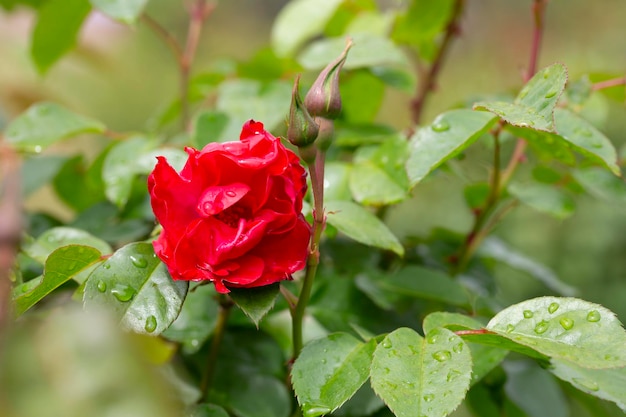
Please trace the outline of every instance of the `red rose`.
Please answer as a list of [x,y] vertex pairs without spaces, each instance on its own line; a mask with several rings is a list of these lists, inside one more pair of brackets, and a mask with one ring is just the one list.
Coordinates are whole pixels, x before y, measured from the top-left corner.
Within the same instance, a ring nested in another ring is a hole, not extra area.
[[174,280],[208,280],[213,282],[218,292],[227,293],[230,287],[254,287],[266,285],[290,278],[290,274],[305,267],[311,229],[301,213],[303,197],[306,191],[306,174],[295,154],[283,146],[280,140],[264,130],[263,124],[252,120],[243,125],[240,142],[210,143],[200,151],[190,148],[185,149],[190,156],[180,174],[170,166],[164,157],[160,157],[147,181],[153,210],[164,230],[153,244],[156,253],[167,266]]

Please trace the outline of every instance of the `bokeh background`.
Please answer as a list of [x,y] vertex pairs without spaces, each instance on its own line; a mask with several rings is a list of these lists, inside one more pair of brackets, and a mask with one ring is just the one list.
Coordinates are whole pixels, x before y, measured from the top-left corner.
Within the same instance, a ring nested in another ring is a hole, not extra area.
[[[0,128],[34,102],[45,100],[57,101],[78,112],[101,120],[114,131],[143,131],[177,93],[178,79],[176,65],[168,49],[145,25],[124,26],[96,13],[91,15],[82,30],[77,47],[42,77],[38,75],[29,57],[29,37],[34,21],[32,11],[18,9],[10,13],[0,12]],[[581,194],[574,215],[565,220],[558,220],[524,207],[517,207],[502,223],[495,234],[514,248],[549,267],[565,282],[579,289],[581,298],[600,303],[616,312],[626,322],[626,203],[609,203]],[[445,109],[491,94],[515,93],[521,85],[530,46],[532,21],[529,0],[467,0],[462,26],[462,35],[454,43],[439,78],[438,89],[431,97],[423,120],[428,122]],[[561,62],[568,67],[571,81],[587,74],[625,75],[626,71],[626,3],[622,0],[551,0],[547,9],[545,35],[538,66]],[[269,43],[272,22],[284,4],[285,0],[223,0],[208,21],[202,36],[194,71],[246,61]],[[411,199],[389,210],[386,220],[400,237],[428,235],[433,228],[442,226],[465,234],[470,227],[472,218],[463,201],[463,180],[451,175],[434,175],[415,189]],[[626,143],[626,107],[624,102],[595,93],[582,110],[583,114],[605,133],[620,150]],[[496,272],[499,302],[506,305],[550,292],[544,285],[527,275],[500,265]],[[148,12],[181,39],[185,36],[188,18],[176,0],[150,0]],[[377,119],[401,129],[409,125],[408,94],[389,88]],[[31,195],[26,202],[27,209],[44,211],[64,219],[70,219],[73,213],[44,188]],[[485,146],[475,146],[468,151],[461,163],[474,181],[486,177],[491,163]],[[103,145],[95,138],[80,138],[52,148],[49,152],[63,152],[70,148],[92,155]],[[380,1],[381,7],[393,6],[397,1]]]

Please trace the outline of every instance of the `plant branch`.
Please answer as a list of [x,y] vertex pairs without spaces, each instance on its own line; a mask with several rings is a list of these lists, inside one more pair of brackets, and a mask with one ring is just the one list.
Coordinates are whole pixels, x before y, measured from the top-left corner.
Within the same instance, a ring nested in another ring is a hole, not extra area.
[[491,334],[495,334],[495,333],[489,330],[485,329],[477,329],[475,330],[463,330],[455,331],[454,333],[458,336],[474,335]]
[[415,97],[411,101],[410,107],[411,109],[411,116],[413,125],[417,125],[420,123],[424,107],[429,94],[436,88],[437,83],[437,79],[445,59],[455,36],[459,34],[459,21],[463,8],[464,0],[456,0],[453,11],[445,32],[444,37],[437,51],[434,59],[430,67],[421,80],[418,85]]
[[595,83],[591,86],[592,91],[596,91],[608,88],[624,85],[626,85],[626,76],[622,76],[624,77],[619,77]]
[[223,295],[219,295],[219,307],[218,316],[208,356],[204,374],[203,375],[200,389],[203,394],[199,401],[208,400],[208,398],[217,362],[217,359],[225,331],[230,312],[234,304],[230,298]]
[[181,121],[184,131],[188,127],[190,115],[189,106],[189,84],[191,68],[194,61],[204,22],[215,8],[215,3],[207,3],[207,0],[196,0],[191,6],[189,12],[190,18],[185,47],[179,62],[181,83]]
[[297,303],[293,311],[292,320],[293,356],[293,361],[297,358],[303,346],[303,321],[307,304],[309,300],[320,257],[319,249],[319,245],[325,224],[325,216],[323,204],[324,171],[325,157],[325,151],[318,150],[315,160],[308,165],[314,199],[313,218],[313,228],[304,281]]
[[141,21],[142,21],[158,36],[163,40],[170,49],[176,60],[180,62],[183,54],[182,49],[175,37],[165,28],[158,22],[145,12],[141,17]]

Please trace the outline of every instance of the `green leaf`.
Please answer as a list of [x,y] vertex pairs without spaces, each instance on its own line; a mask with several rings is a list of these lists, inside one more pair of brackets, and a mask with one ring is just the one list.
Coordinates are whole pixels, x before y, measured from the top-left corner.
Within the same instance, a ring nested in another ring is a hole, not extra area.
[[277,55],[281,57],[294,54],[307,40],[322,33],[324,28],[335,12],[343,0],[296,0],[288,3],[279,13],[274,22],[271,33],[271,44]]
[[5,132],[5,140],[20,150],[34,152],[40,152],[50,145],[62,139],[84,133],[101,133],[105,131],[105,126],[98,121],[74,113],[57,104],[42,102],[33,105],[9,124]]
[[214,137],[214,141],[227,141],[238,140],[242,125],[251,118],[263,122],[268,131],[282,123],[289,110],[292,86],[289,82],[280,80],[264,83],[254,80],[239,79],[241,80],[229,80],[220,84],[216,106],[218,111],[227,115],[229,119],[229,123],[219,137]]
[[174,281],[170,276],[165,265],[155,256],[151,243],[133,243],[123,247],[116,252],[93,272],[86,284],[84,296],[84,304],[87,309],[102,307],[108,308],[121,322],[123,326],[136,332],[157,335],[164,331],[177,317],[184,301],[188,286],[188,281]]
[[517,343],[527,346],[552,358],[566,360],[587,368],[597,369],[626,367],[626,350],[622,349],[626,342],[626,333],[614,313],[602,306],[575,298],[540,297],[511,306],[498,313],[488,324],[486,328]]
[[39,8],[37,22],[33,30],[31,44],[31,55],[39,73],[43,74],[59,59],[75,45],[78,33],[91,8],[88,0],[48,0]]
[[138,170],[136,163],[138,156],[147,151],[151,148],[151,142],[144,137],[138,136],[120,142],[113,146],[106,156],[104,160],[102,171],[102,176],[105,186],[105,192],[107,199],[116,205],[121,208],[125,206],[131,194],[133,180]]
[[[365,33],[360,33],[352,35],[353,45],[344,64],[344,70],[362,68],[381,65],[398,65],[403,66],[407,64],[407,60],[401,49],[386,37]],[[311,70],[319,70],[323,68],[339,56],[346,46],[346,37],[341,37],[324,39],[314,42],[303,51],[298,58],[298,62],[306,69]]]
[[418,130],[411,139],[410,148],[410,155],[406,164],[406,169],[411,185],[414,186],[436,168],[465,149],[491,128],[496,119],[489,113],[462,109],[449,111],[438,116],[431,125]]
[[563,138],[556,134],[548,132],[535,130],[528,128],[523,128],[507,125],[505,129],[509,131],[515,136],[526,139],[534,153],[542,160],[548,162],[556,160],[573,167],[577,162],[575,154],[572,152],[571,147]]
[[394,234],[374,215],[362,207],[354,203],[347,201],[331,201],[326,203],[327,221],[329,224],[356,241],[368,245],[391,250],[401,256],[404,254],[404,249]]
[[47,155],[28,158],[23,161],[21,172],[22,189],[25,196],[29,195],[43,186],[50,182],[67,160],[68,158],[64,156],[52,155]]
[[194,118],[192,140],[195,147],[202,149],[206,144],[217,141],[222,135],[229,123],[229,117],[224,113],[208,110],[200,113]]
[[464,288],[456,281],[452,280],[447,274],[436,270],[414,265],[410,265],[403,268],[396,273],[378,282],[380,287],[384,290],[417,298],[435,300],[459,306],[467,306],[469,303],[468,295]]
[[553,112],[557,102],[565,87],[567,80],[567,70],[563,64],[554,64],[537,72],[533,77],[521,90],[514,103],[502,102],[481,102],[474,105],[474,109],[488,110],[512,125],[520,127],[529,127],[536,130],[555,132]]
[[622,410],[626,412],[626,379],[626,368],[600,369],[589,369],[564,360],[553,359],[549,371],[561,379],[568,382],[580,390],[596,397],[611,401],[617,404]]
[[406,13],[398,15],[392,36],[396,42],[409,44],[418,46],[425,41],[433,39],[442,32],[452,16],[454,0],[441,0],[437,1],[421,0],[411,0]]
[[350,189],[355,200],[363,204],[377,206],[393,204],[401,201],[407,197],[408,190],[397,183],[384,171],[372,163],[368,162],[364,162],[355,164],[350,172]]
[[78,154],[66,161],[53,179],[52,184],[56,193],[61,200],[71,208],[76,211],[81,212],[104,200],[104,186],[101,180],[99,172],[95,175],[99,167],[98,163],[101,159],[97,159],[91,166],[87,166],[87,162],[83,155]]
[[617,153],[611,141],[601,132],[588,122],[569,110],[557,108],[554,112],[554,116],[556,129],[560,136],[566,141],[578,152],[587,157],[604,165],[617,176],[621,176],[621,172],[617,162]]
[[216,292],[213,285],[199,285],[189,291],[186,297],[181,310],[177,318],[161,335],[170,340],[182,343],[184,353],[188,354],[192,354],[198,351],[206,341],[212,333],[215,327],[218,314],[219,305],[215,298]]
[[571,286],[560,280],[558,276],[550,269],[536,261],[510,248],[506,243],[499,239],[494,237],[490,237],[484,240],[478,251],[480,256],[492,259],[507,265],[512,268],[525,272],[545,285],[552,290],[562,295],[571,296],[578,294],[577,288]]
[[523,203],[537,210],[551,215],[559,219],[564,219],[570,216],[575,211],[575,204],[572,198],[567,195],[560,189],[547,185],[538,183],[521,185],[519,184],[511,184],[508,188],[509,193],[518,199]]
[[461,403],[469,387],[472,364],[470,352],[465,343],[451,331],[442,328],[434,329],[424,338],[409,328],[400,328],[387,335],[375,350],[370,374],[372,387],[397,417],[409,417],[422,416],[426,417],[448,415]]
[[235,303],[255,324],[258,327],[260,321],[273,307],[280,290],[280,283],[273,284],[254,288],[235,288],[231,289],[230,296]]
[[192,410],[185,416],[187,417],[229,417],[229,414],[221,407],[217,405],[213,404],[199,404],[194,406]]
[[324,198],[326,202],[334,200],[351,200],[351,192],[349,188],[349,179],[352,166],[348,163],[337,161],[330,161],[325,164],[324,181]]
[[527,361],[512,361],[504,364],[507,376],[505,387],[505,391],[510,400],[511,400],[530,417],[570,417],[570,412],[567,401],[561,389],[555,380],[549,373],[542,369],[535,363]]
[[62,246],[73,245],[89,246],[94,248],[102,254],[107,255],[114,252],[108,243],[94,236],[83,230],[67,227],[56,227],[48,230],[41,234],[37,239],[21,248],[27,255],[43,264],[51,253]]
[[134,23],[142,13],[148,1],[149,0],[90,0],[92,6],[98,9],[103,13],[112,18],[128,24]]
[[373,122],[381,106],[385,91],[385,87],[384,83],[370,72],[366,70],[356,70],[342,76],[340,87],[340,93],[342,101],[342,116],[348,123],[363,124]]
[[17,315],[21,315],[50,293],[73,277],[97,262],[100,261],[101,253],[96,249],[88,246],[74,245],[68,245],[55,250],[47,259],[45,263],[43,278],[40,284],[30,291],[21,295],[15,299],[15,309]]
[[[494,347],[472,343],[468,343],[471,353],[473,363],[473,367],[471,384],[472,386],[478,382],[493,369],[502,362],[509,352],[499,347]],[[465,315],[457,313],[441,312],[434,312],[425,317],[423,324],[423,331],[427,334],[432,330],[438,327],[444,327],[453,331],[470,329],[477,330],[482,328],[483,324]]]
[[313,417],[328,414],[335,410],[352,397],[368,378],[372,357],[376,344],[373,340],[365,344],[347,333],[334,333],[324,338],[313,341],[307,344],[292,367],[292,380],[296,396],[305,416]]
[[607,201],[622,205],[626,202],[626,184],[623,179],[613,175],[603,168],[595,167],[589,167],[571,171],[574,179],[590,194]]

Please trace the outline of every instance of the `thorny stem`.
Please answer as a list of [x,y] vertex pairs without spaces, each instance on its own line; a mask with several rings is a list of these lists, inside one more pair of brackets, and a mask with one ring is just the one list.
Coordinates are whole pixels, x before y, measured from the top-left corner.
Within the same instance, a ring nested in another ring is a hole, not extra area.
[[420,123],[424,107],[429,94],[436,88],[437,82],[437,78],[450,47],[455,36],[459,35],[459,26],[458,22],[462,13],[464,0],[456,0],[451,18],[446,28],[445,34],[433,61],[430,67],[424,76],[420,77],[421,81],[418,86],[415,97],[411,100],[411,116],[413,125],[417,125]]
[[147,14],[142,15],[141,20],[165,42],[172,52],[178,64],[180,76],[180,91],[181,123],[184,130],[188,127],[190,115],[189,106],[189,84],[191,69],[196,53],[203,25],[205,21],[214,9],[216,5],[215,3],[208,3],[207,0],[197,0],[190,6],[189,13],[190,17],[188,30],[184,48],[180,44],[173,35],[155,20]]
[[217,320],[207,360],[205,371],[203,375],[200,389],[203,394],[199,401],[208,400],[208,398],[217,362],[217,359],[230,312],[234,304],[230,298],[223,295],[219,295],[219,308]]
[[292,315],[293,358],[294,361],[299,354],[303,346],[303,321],[307,304],[309,300],[320,257],[319,248],[319,244],[325,224],[325,215],[323,205],[324,170],[325,158],[325,151],[318,150],[317,155],[314,161],[308,165],[314,199],[313,220],[313,229],[305,275],[302,288],[296,305]]
[[[504,189],[518,166],[524,159],[527,142],[521,138],[517,140],[515,148],[505,169],[500,173],[500,156],[499,135],[504,126],[502,121],[493,133],[496,145],[494,151],[494,170],[490,189],[490,193],[484,208],[477,212],[473,226],[461,248],[460,253],[454,263],[452,270],[453,275],[461,273],[466,267],[472,255],[494,226],[494,219],[499,219],[514,206],[512,205],[507,206],[489,222],[496,209],[498,203]],[[533,7],[534,26],[532,43],[528,67],[523,81],[528,82],[536,72],[539,52],[541,45],[544,26],[544,16],[548,0],[534,0]]]

